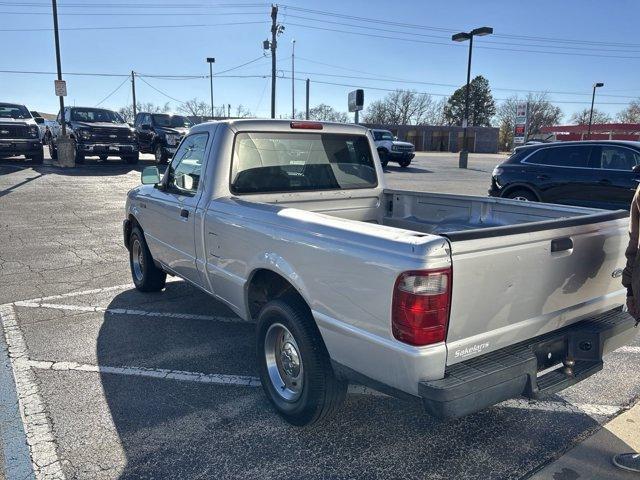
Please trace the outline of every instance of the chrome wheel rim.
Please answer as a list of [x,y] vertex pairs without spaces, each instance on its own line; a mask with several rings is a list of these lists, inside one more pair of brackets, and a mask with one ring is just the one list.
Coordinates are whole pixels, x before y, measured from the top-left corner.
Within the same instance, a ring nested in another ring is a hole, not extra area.
[[269,379],[278,395],[284,400],[290,402],[295,402],[301,396],[304,385],[303,381],[304,375],[304,370],[299,348],[295,339],[289,330],[283,325],[279,323],[275,323],[269,327],[266,334],[264,344],[265,356]]
[[143,249],[139,239],[136,238],[133,243],[132,248],[132,262],[133,272],[135,277],[139,282],[143,281],[144,273],[144,260]]
[[530,201],[526,198],[521,196],[517,196],[512,198],[515,200],[521,201],[526,202]]

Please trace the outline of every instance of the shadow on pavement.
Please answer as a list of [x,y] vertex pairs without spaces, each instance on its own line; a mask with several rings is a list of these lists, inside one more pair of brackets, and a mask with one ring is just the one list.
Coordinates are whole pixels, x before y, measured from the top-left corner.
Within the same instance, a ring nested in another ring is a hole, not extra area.
[[[266,400],[260,388],[242,387],[113,374],[100,372],[100,383],[127,462],[119,478],[236,478],[240,479],[289,478],[436,478],[495,479],[520,478],[524,473],[534,471],[564,451],[587,432],[598,428],[598,423],[586,415],[507,408],[495,408],[451,422],[440,422],[424,414],[417,405],[387,396],[350,395],[337,417],[319,427],[302,429],[289,426],[277,416]],[[218,374],[256,376],[254,326],[250,323],[106,313],[96,342],[99,365],[156,368]],[[218,302],[182,282],[171,282],[163,292],[151,295],[129,290],[115,297],[108,307],[228,316],[230,312]]]

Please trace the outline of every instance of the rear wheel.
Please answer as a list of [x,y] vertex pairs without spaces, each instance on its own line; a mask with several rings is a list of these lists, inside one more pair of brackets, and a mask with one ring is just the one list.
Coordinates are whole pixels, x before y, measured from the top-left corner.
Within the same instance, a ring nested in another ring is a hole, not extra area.
[[50,155],[53,160],[57,159],[57,152],[54,146],[52,138],[50,136],[48,143],[49,151]]
[[166,273],[157,267],[154,262],[143,235],[141,231],[138,227],[134,227],[130,235],[129,242],[129,251],[130,267],[133,281],[137,289],[144,292],[155,292],[163,289],[166,282]]
[[333,416],[343,402],[346,393],[347,383],[336,378],[332,369],[328,353],[308,306],[295,295],[286,299],[278,299],[268,302],[262,309],[258,317],[257,334],[257,349],[260,378],[267,398],[285,420],[293,425],[304,426],[324,421]]
[[161,144],[157,144],[155,147],[154,152],[155,159],[158,164],[166,164],[168,160],[168,157],[164,149]]
[[506,198],[523,201],[538,201],[537,197],[531,190],[525,189],[517,189],[508,193],[505,197]]

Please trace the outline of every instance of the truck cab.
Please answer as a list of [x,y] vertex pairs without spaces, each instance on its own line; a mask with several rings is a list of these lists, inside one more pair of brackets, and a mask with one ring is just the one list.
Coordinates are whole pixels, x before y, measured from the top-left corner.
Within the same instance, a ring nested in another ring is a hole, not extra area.
[[41,164],[44,158],[43,147],[41,141],[41,136],[39,127],[29,110],[23,105],[11,103],[0,103],[0,158],[23,155],[25,159],[29,159],[37,164]]
[[403,168],[408,167],[415,156],[415,149],[414,145],[408,142],[400,141],[389,130],[372,129],[371,132],[383,167],[386,167],[389,162],[397,162]]
[[165,113],[159,113],[139,112],[135,118],[134,126],[138,143],[138,148],[141,153],[153,153],[158,164],[166,164],[169,159],[173,157],[177,147],[182,138],[193,124],[187,117],[180,115],[176,115]]
[[118,156],[129,164],[136,164],[139,159],[139,153],[134,131],[117,112],[105,109],[90,107],[65,107],[64,111],[58,114],[56,126],[49,137],[49,147],[52,158],[57,158],[56,144],[62,133],[61,125],[64,121],[68,137],[73,141],[75,153],[75,164],[83,164],[86,157],[98,157],[104,161],[110,156]]

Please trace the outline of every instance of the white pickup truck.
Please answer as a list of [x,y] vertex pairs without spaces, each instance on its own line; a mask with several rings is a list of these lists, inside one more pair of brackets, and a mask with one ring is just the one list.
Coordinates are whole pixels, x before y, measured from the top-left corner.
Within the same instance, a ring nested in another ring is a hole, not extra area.
[[368,385],[383,392],[421,399],[427,411],[438,417],[459,417],[519,395],[535,398],[558,391],[602,369],[603,355],[631,341],[635,333],[632,318],[621,309],[626,296],[620,282],[627,236],[626,213],[498,199],[386,189],[372,134],[358,125],[270,120],[237,120],[196,125],[186,134],[162,179],[156,167],[144,168],[141,185],[129,191],[123,228],[134,284],[143,292],[162,290],[167,274],[178,276],[229,306],[240,318],[257,321],[257,356],[263,389],[276,410],[289,422],[302,426],[327,418],[339,407],[349,381]]

